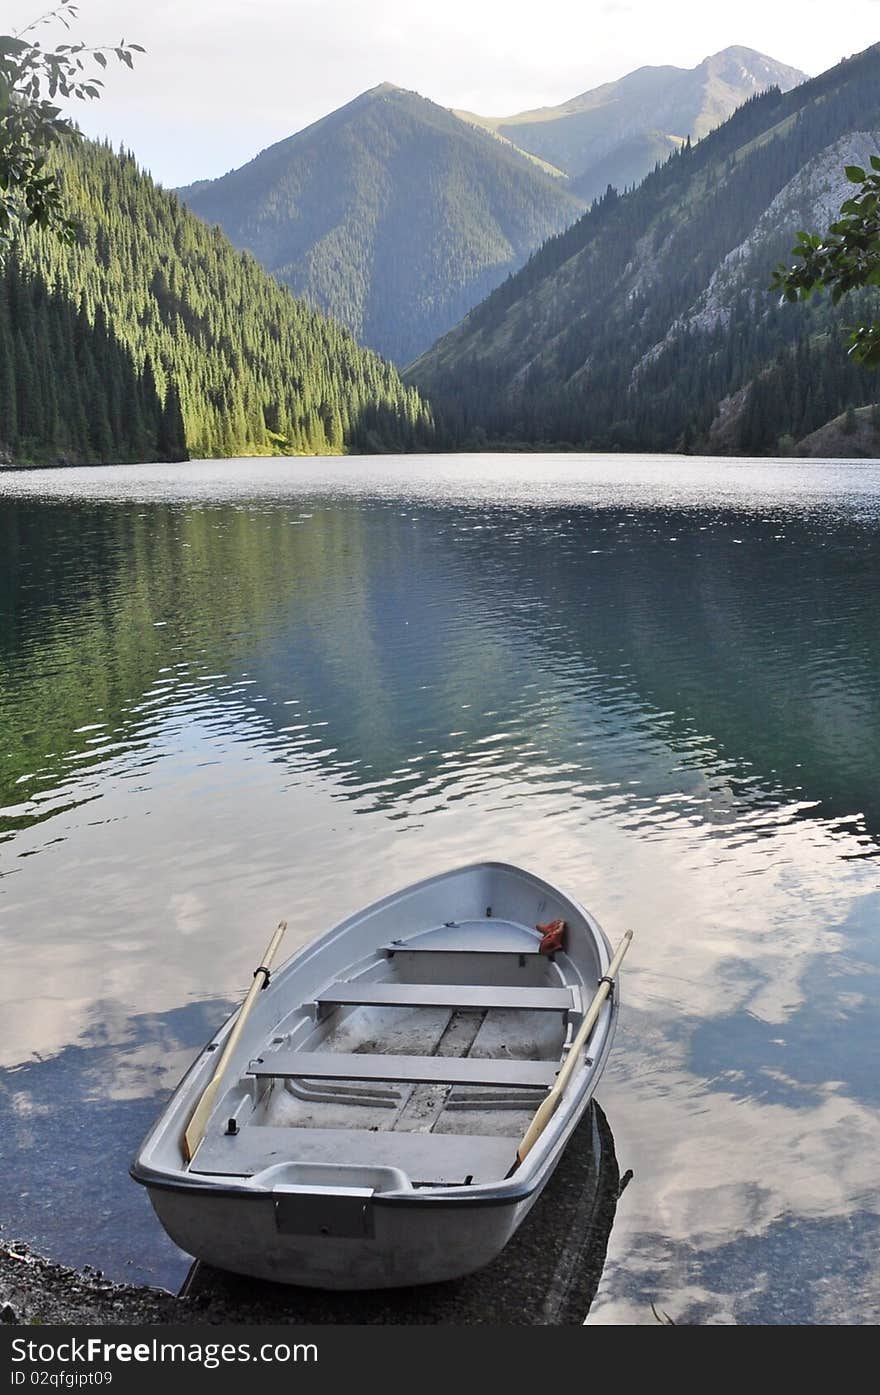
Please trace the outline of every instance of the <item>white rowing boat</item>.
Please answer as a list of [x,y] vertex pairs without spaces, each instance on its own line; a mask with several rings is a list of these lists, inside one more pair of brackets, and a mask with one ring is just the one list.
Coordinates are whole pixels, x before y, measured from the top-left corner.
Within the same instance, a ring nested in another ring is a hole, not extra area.
[[201,1052],[144,1142],[130,1171],[146,1188],[164,1228],[181,1248],[215,1266],[275,1281],[336,1289],[379,1288],[448,1279],[472,1272],[497,1256],[541,1194],[594,1090],[610,1050],[619,1002],[612,985],[629,936],[614,955],[593,916],[546,881],[510,864],[482,863],[430,878],[363,909],[301,950],[269,978],[269,968],[283,928],[277,931],[244,1005]]

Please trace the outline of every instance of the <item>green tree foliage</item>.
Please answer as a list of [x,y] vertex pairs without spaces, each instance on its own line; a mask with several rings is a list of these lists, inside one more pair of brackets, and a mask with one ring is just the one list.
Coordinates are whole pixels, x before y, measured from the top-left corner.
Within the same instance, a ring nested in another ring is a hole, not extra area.
[[[846,166],[846,177],[860,189],[858,194],[844,201],[838,218],[831,226],[826,237],[801,231],[792,254],[799,259],[799,264],[790,268],[780,266],[774,275],[773,288],[781,290],[788,301],[807,300],[818,290],[827,289],[835,305],[849,292],[857,288],[880,286],[880,155],[871,157],[871,173],[856,165]],[[871,367],[880,366],[880,320],[858,325],[850,335],[850,352],[856,360]]]
[[864,368],[840,353],[839,331],[812,336],[799,336],[793,345],[780,351],[772,363],[757,374],[748,389],[732,447],[746,454],[776,454],[781,436],[788,435],[796,442],[842,413],[852,411],[854,421],[854,405],[869,405],[877,386]]
[[132,53],[145,51],[138,45],[122,42],[115,48],[88,48],[83,44],[58,44],[55,49],[46,49],[35,36],[37,30],[55,21],[67,30],[79,9],[67,0],[15,35],[0,35],[0,259],[7,253],[19,226],[36,226],[54,231],[63,241],[71,242],[76,236],[76,224],[65,209],[58,180],[48,163],[49,151],[60,142],[79,139],[78,130],[53,102],[56,96],[92,101],[100,96],[102,82],[94,69],[107,67],[108,54],[132,68]]
[[[429,396],[448,431],[463,444],[664,451],[680,449],[776,452],[780,436],[799,438],[839,413],[871,401],[877,387],[864,366],[838,353],[844,308],[824,299],[792,308],[767,294],[774,268],[792,242],[792,224],[774,220],[774,201],[810,164],[853,133],[880,128],[880,45],[785,94],[773,89],[748,101],[727,122],[691,148],[684,147],[633,190],[620,194],[611,187],[573,227],[549,242],[406,373]],[[869,319],[875,290],[854,291],[847,309]],[[716,430],[727,412],[732,425],[724,438]]]
[[85,308],[57,290],[50,292],[42,279],[25,273],[15,257],[10,258],[0,279],[0,445],[11,458],[84,462],[117,460],[178,459],[187,457],[182,421],[175,386],[170,384],[163,404],[147,362],[138,373],[129,353],[109,328],[100,307],[91,321]]
[[249,255],[237,253],[218,229],[209,229],[139,169],[131,155],[83,141],[55,152],[49,169],[78,228],[71,246],[35,226],[19,237],[0,294],[0,443],[12,459],[91,461],[356,451],[415,451],[434,443],[431,411],[388,363],[358,346],[350,334],[278,286]]

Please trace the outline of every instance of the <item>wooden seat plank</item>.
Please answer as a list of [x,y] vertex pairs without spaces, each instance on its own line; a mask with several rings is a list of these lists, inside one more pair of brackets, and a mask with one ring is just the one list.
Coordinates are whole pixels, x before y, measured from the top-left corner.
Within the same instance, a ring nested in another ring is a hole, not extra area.
[[573,1004],[571,991],[566,988],[521,988],[517,987],[429,984],[413,984],[394,982],[361,982],[354,980],[335,984],[318,994],[316,1000],[320,1007],[353,1005],[368,1006],[406,1006],[460,1009],[495,1009],[561,1011],[571,1010]]
[[362,1080],[390,1082],[457,1084],[547,1088],[552,1085],[559,1069],[559,1062],[471,1057],[415,1056],[389,1054],[341,1053],[330,1051],[310,1052],[280,1049],[250,1062],[247,1074],[259,1078],[292,1078]]

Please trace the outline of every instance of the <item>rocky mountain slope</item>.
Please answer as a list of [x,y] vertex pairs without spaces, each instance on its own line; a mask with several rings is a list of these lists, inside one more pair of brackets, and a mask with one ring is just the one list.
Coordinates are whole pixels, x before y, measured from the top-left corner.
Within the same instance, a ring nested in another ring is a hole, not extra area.
[[518,275],[492,295],[410,369],[409,375],[440,407],[458,439],[556,443],[610,449],[772,451],[801,439],[847,408],[871,402],[876,394],[875,376],[847,360],[842,326],[871,310],[878,293],[862,291],[833,310],[823,297],[799,306],[782,305],[768,290],[774,266],[788,258],[798,228],[824,229],[847,192],[843,164],[865,162],[880,142],[880,44],[785,94],[776,90],[754,97],[694,148],[685,147],[629,194],[605,196],[572,228],[546,245]]

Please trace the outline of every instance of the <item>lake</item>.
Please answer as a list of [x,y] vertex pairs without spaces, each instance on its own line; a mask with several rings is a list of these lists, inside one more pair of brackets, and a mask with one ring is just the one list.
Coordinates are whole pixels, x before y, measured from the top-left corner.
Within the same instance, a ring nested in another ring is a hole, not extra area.
[[655,1322],[651,1304],[680,1323],[877,1323],[877,1281],[880,1132],[880,464],[559,455],[231,461],[162,466],[0,472],[0,1000],[0,1153],[3,1235],[115,1277],[177,1287],[188,1268],[126,1172],[136,1147],[192,1057],[241,997],[273,925],[288,919],[287,953],[370,899],[451,865],[489,857],[522,863],[559,884],[596,913],[613,943],[632,926],[616,1045],[597,1094],[630,1182],[620,1199],[590,1323]]

